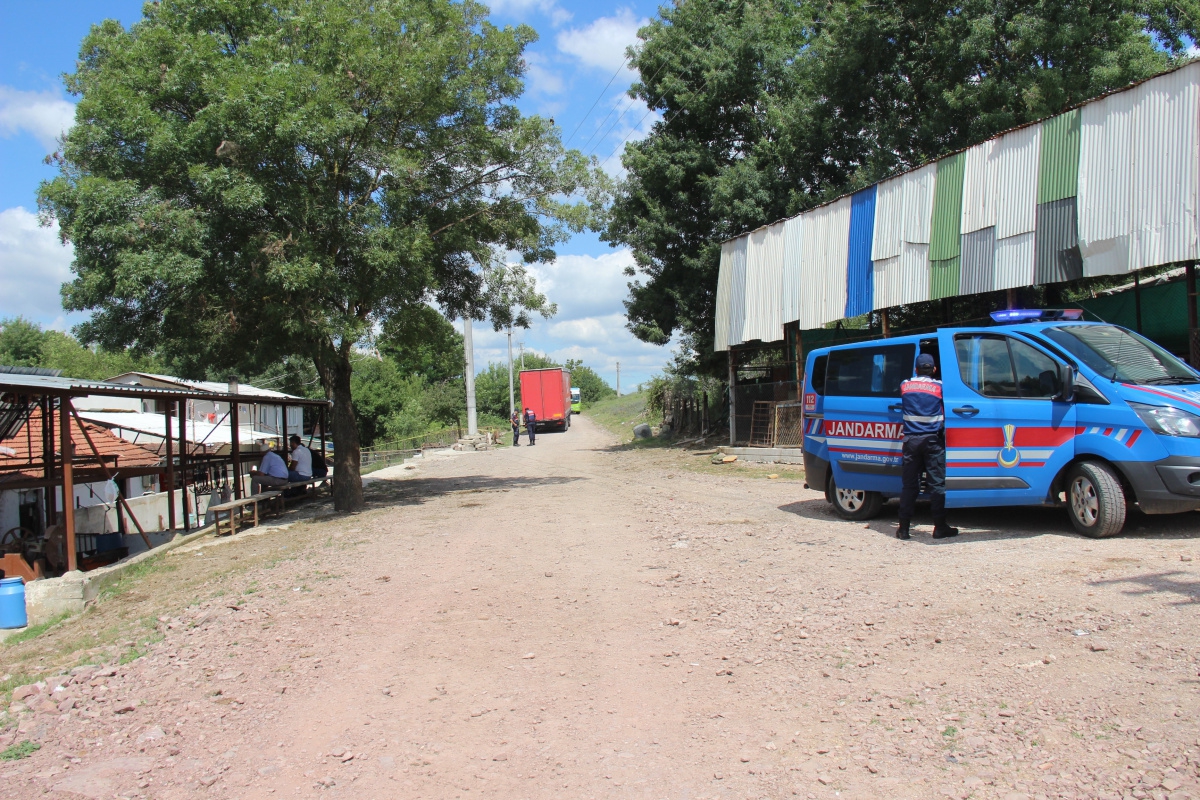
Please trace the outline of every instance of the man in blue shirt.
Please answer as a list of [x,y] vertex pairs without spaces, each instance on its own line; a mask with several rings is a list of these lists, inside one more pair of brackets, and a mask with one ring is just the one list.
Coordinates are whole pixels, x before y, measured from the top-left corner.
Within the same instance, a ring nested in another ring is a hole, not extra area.
[[910,539],[910,524],[919,490],[921,473],[927,474],[927,487],[931,497],[931,511],[935,523],[933,537],[938,539],[956,536],[959,529],[948,526],[945,513],[945,476],[944,411],[941,381],[935,378],[936,368],[933,356],[921,353],[916,360],[916,376],[901,383],[901,391],[903,422],[902,491],[900,500],[898,538],[904,540]]
[[277,487],[285,485],[289,482],[289,476],[287,466],[279,455],[273,450],[268,450],[263,456],[260,466],[257,470],[251,469],[251,494],[259,494],[263,487]]

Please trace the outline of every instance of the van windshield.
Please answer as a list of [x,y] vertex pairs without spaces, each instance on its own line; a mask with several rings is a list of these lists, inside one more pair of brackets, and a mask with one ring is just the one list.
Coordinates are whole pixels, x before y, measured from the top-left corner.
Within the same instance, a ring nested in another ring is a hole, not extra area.
[[1145,338],[1119,327],[1108,325],[1078,325],[1052,328],[1043,331],[1046,336],[1103,376],[1125,383],[1155,385],[1200,383],[1200,377],[1173,355]]

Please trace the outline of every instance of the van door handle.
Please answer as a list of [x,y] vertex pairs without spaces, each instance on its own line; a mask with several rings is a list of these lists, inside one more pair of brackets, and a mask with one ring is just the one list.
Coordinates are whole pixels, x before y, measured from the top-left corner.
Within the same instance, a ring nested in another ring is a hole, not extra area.
[[888,406],[889,412],[901,412],[903,407],[902,404],[892,404]]
[[965,406],[959,407],[952,409],[954,413],[969,416],[973,416],[979,413],[979,409],[969,405]]

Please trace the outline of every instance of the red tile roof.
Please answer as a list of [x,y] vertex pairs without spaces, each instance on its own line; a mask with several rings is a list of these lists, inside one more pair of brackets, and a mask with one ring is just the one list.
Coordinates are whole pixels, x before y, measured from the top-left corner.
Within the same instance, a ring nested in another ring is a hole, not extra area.
[[[154,452],[144,447],[122,440],[103,427],[85,421],[81,430],[79,419],[71,416],[71,435],[75,450],[75,468],[86,470],[91,481],[97,479],[91,474],[101,472],[96,463],[96,457],[83,432],[83,428],[110,470],[155,467],[162,463],[162,458]],[[36,408],[23,428],[14,437],[0,442],[0,459],[0,483],[24,478],[39,478],[43,475],[42,460],[42,442],[43,422],[40,408]],[[57,454],[60,448],[60,433],[55,418],[53,451]],[[12,470],[12,466],[29,465],[27,469]],[[15,455],[8,455],[7,450],[15,451]]]

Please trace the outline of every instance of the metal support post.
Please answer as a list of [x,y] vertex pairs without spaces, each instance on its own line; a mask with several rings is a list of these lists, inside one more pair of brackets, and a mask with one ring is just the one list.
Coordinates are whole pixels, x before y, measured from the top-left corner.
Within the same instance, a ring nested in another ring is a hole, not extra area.
[[1138,333],[1142,333],[1142,309],[1140,283],[1140,277],[1136,271],[1133,276],[1134,280],[1135,316],[1135,329]]

